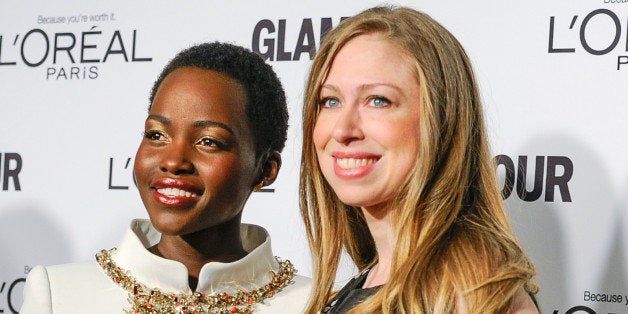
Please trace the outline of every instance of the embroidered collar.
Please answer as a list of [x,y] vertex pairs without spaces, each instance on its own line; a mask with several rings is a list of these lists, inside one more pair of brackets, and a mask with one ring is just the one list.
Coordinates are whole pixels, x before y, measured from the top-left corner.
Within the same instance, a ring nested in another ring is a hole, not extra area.
[[232,294],[240,290],[254,290],[267,284],[269,280],[269,272],[279,273],[279,265],[272,253],[271,248],[270,237],[265,229],[256,225],[242,224],[241,233],[244,248],[248,253],[245,257],[235,262],[229,263],[212,262],[203,266],[200,272],[196,291],[191,290],[188,283],[188,273],[186,268],[182,263],[162,258],[150,253],[147,248],[157,243],[160,238],[159,232],[146,220],[137,219],[132,221],[130,227],[116,251],[111,256],[112,261],[119,267],[130,272],[135,279],[148,287],[158,287],[165,293],[179,293],[190,294],[197,292],[208,294],[223,292]]
[[181,313],[185,314],[208,313],[232,313],[251,314],[254,303],[263,303],[264,300],[272,297],[288,285],[295,283],[292,281],[295,271],[293,265],[288,261],[283,262],[277,258],[280,268],[279,273],[269,272],[269,283],[255,290],[249,291],[238,290],[235,294],[231,295],[225,292],[206,295],[197,291],[190,295],[171,293],[164,293],[158,288],[149,289],[130,275],[128,271],[119,268],[111,259],[111,254],[115,249],[101,251],[96,257],[99,264],[110,278],[129,293],[128,301],[132,305],[132,309],[124,311],[128,313]]

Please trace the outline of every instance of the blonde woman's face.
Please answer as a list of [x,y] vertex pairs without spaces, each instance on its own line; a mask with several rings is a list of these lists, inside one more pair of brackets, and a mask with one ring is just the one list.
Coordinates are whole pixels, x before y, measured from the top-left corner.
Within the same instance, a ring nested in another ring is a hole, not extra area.
[[320,167],[324,176],[340,199],[346,204],[368,208],[383,205],[392,199],[412,170],[419,152],[419,127],[420,91],[412,61],[407,54],[377,34],[366,34],[352,39],[339,51],[332,64],[329,75],[323,84],[319,98],[319,114],[314,128],[313,137]]

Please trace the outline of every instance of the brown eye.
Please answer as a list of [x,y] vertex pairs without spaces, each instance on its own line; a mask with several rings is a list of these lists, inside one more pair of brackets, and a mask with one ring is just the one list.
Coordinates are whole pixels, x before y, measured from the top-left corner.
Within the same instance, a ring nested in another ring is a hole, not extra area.
[[220,141],[216,140],[212,138],[205,137],[200,140],[197,144],[207,147],[216,148],[224,150],[228,150],[228,145]]
[[164,139],[164,135],[157,131],[145,131],[144,134],[144,138],[151,140],[157,141],[162,140]]

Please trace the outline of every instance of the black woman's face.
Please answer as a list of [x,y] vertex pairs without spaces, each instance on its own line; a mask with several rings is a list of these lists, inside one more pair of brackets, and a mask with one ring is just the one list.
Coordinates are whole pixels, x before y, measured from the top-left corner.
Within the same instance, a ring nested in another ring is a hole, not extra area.
[[228,76],[209,70],[190,67],[176,69],[165,78],[156,92],[145,126],[145,135],[138,149],[135,160],[135,174],[140,195],[153,224],[160,232],[170,235],[183,235],[207,229],[240,218],[242,209],[259,176],[256,165],[254,139],[245,112],[247,96],[241,84]]

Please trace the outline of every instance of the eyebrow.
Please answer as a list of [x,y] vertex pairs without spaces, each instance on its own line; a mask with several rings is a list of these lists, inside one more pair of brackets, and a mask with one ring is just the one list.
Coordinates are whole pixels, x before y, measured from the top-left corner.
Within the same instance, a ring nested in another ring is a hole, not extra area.
[[[401,88],[395,85],[384,83],[372,83],[368,84],[363,84],[358,86],[358,90],[362,91],[374,88],[379,86],[383,86],[394,89],[398,91],[402,92]],[[335,92],[339,92],[339,88],[337,86],[329,84],[325,84],[321,86],[321,89],[329,89]]]
[[[224,129],[233,135],[235,134],[231,128],[227,125],[223,123],[215,121],[207,120],[202,120],[198,121],[194,121],[193,126],[197,128],[206,127],[218,127]],[[164,124],[169,125],[171,124],[171,119],[168,118],[160,115],[150,115],[146,118],[158,121]]]
[[214,121],[207,120],[204,120],[200,121],[195,121],[193,124],[194,127],[219,127],[224,129],[233,135],[234,135],[234,133],[232,129],[228,126],[226,124]]

